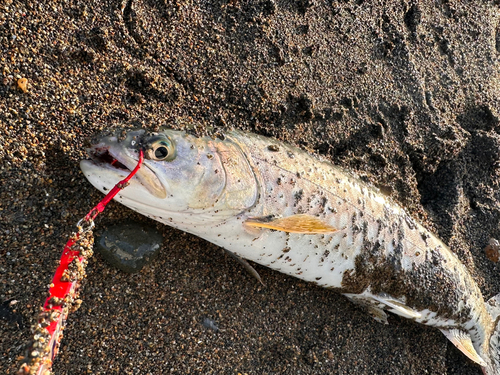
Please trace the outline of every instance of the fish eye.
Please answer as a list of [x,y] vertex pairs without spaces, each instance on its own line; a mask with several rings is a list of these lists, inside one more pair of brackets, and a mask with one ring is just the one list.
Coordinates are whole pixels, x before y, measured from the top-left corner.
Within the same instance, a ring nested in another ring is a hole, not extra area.
[[170,140],[162,139],[151,143],[151,145],[146,152],[146,158],[159,161],[172,161],[175,157],[175,149],[174,145]]
[[154,152],[155,152],[155,157],[158,159],[163,159],[167,157],[169,153],[168,148],[165,146],[160,146],[156,148]]

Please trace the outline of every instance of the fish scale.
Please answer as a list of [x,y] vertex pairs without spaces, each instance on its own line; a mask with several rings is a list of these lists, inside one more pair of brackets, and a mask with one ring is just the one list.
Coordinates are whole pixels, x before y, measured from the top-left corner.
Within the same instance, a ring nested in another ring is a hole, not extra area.
[[125,205],[158,221],[196,235],[222,247],[240,257],[324,287],[336,289],[357,304],[361,305],[379,321],[387,323],[386,310],[417,322],[439,328],[451,342],[472,360],[481,365],[486,375],[500,374],[497,319],[500,314],[500,296],[485,303],[479,288],[466,268],[444,243],[418,223],[393,200],[351,174],[317,157],[273,139],[237,131],[228,132],[222,137],[199,137],[183,132],[166,129],[154,134],[143,130],[129,131],[121,142],[115,135],[103,136],[90,151],[93,161],[82,161],[81,167],[89,181],[101,191],[106,191],[126,171],[109,164],[109,157],[101,156],[103,152],[109,154],[123,166],[134,165],[139,147],[145,148],[147,157],[137,179],[116,199]]
[[[396,204],[373,188],[363,185],[359,180],[343,171],[300,151],[302,161],[299,165],[295,159],[296,149],[282,145],[277,152],[269,151],[269,140],[258,137],[259,143],[253,138],[250,143],[247,138],[241,137],[240,148],[249,150],[245,154],[253,168],[257,170],[256,175],[261,175],[268,185],[266,189],[267,195],[261,198],[264,202],[244,214],[249,215],[263,216],[279,212],[285,217],[305,212],[322,218],[334,227],[339,229],[339,233],[330,236],[318,235],[306,237],[306,243],[300,243],[301,236],[293,243],[285,244],[285,247],[298,248],[302,244],[301,251],[312,256],[320,253],[319,249],[329,249],[328,257],[334,268],[336,266],[343,271],[354,269],[354,259],[361,253],[363,248],[370,249],[373,243],[378,242],[384,250],[384,257],[402,264],[402,256],[394,258],[394,253],[403,239],[405,253],[404,262],[405,268],[425,260],[425,252],[438,246],[447,249],[444,244],[416,223]],[[324,272],[322,286],[341,288],[343,273],[326,271],[322,261],[318,265],[310,265],[318,268],[318,272]],[[284,243],[278,238],[287,234],[282,232],[269,232],[261,235],[259,242],[277,244]],[[255,258],[253,252],[241,252],[241,256],[261,263],[260,258]],[[280,183],[273,183],[278,170]],[[273,247],[273,251],[279,252],[279,245]],[[318,275],[307,280],[315,281]],[[296,276],[292,270],[286,273]],[[263,206],[265,211],[257,211]],[[300,191],[301,199],[297,198]],[[262,264],[275,268],[269,264]]]

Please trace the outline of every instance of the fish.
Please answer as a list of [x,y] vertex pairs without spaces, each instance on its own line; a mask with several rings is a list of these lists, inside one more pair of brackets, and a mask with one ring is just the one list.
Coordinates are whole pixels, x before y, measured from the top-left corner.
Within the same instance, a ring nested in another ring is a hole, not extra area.
[[97,136],[88,150],[90,159],[81,161],[80,169],[93,186],[105,194],[137,165],[139,150],[144,150],[145,162],[130,183],[115,199],[127,207],[162,223],[200,237],[225,249],[237,257],[339,292],[364,309],[378,321],[387,325],[387,312],[439,329],[464,355],[480,366],[486,375],[500,374],[500,293],[486,302],[471,274],[446,244],[420,224],[389,196],[326,159],[271,138],[236,130],[199,133],[191,129],[180,130],[162,128],[156,131],[141,129],[118,130]]

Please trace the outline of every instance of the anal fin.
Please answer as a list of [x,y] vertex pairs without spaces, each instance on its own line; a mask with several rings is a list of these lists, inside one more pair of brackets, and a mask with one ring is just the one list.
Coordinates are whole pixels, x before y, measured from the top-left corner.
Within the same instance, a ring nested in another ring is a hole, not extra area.
[[372,296],[372,298],[384,304],[385,305],[396,314],[404,317],[408,319],[417,319],[421,317],[421,313],[412,309],[404,304],[404,303],[388,295],[384,294],[377,294]]
[[366,305],[366,310],[369,315],[375,320],[380,323],[385,324],[387,325],[388,323],[387,319],[387,315],[381,308],[373,306],[374,305]]
[[380,323],[388,325],[387,315],[383,309],[379,307],[374,303],[375,301],[365,298],[361,295],[351,294],[343,294],[354,303],[364,310],[375,320]]
[[469,336],[465,333],[457,329],[445,330],[441,329],[441,332],[463,353],[470,359],[476,363],[482,366],[487,366],[486,362],[482,359],[476,351]]

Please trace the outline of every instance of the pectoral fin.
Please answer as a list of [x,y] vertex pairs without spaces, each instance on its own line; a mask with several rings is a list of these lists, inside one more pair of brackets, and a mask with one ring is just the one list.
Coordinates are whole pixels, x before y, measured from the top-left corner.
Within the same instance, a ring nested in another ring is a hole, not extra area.
[[266,217],[252,218],[247,219],[244,223],[247,227],[264,228],[292,233],[313,234],[326,234],[335,232],[337,229],[329,225],[324,221],[314,216],[303,214],[297,214],[289,217],[281,218]]
[[255,278],[264,286],[265,286],[260,276],[256,270],[243,258],[228,250],[224,249],[226,253],[232,257],[242,265],[249,274]]
[[456,329],[450,330],[441,330],[446,337],[463,353],[470,359],[476,363],[482,366],[486,366],[486,362],[479,356],[474,347],[469,336],[465,333],[461,331]]

